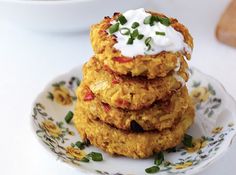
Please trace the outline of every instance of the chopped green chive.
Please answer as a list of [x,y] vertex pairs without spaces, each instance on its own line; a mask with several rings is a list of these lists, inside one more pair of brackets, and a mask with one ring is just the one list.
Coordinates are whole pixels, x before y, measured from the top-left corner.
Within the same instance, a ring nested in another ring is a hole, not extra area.
[[103,159],[103,157],[101,153],[93,152],[89,153],[87,156],[92,158],[93,161],[102,161]]
[[151,50],[151,45],[149,43],[147,46],[147,51]]
[[134,22],[131,27],[131,28],[135,29],[135,28],[139,27],[140,24],[138,22]]
[[144,35],[143,34],[139,34],[137,37],[138,41],[139,40],[143,39]]
[[166,26],[169,26],[171,23],[169,18],[165,17],[157,17],[158,21],[160,21],[160,23]]
[[145,172],[151,174],[156,173],[161,170],[160,169],[158,166],[151,166],[153,167],[147,168],[146,167]]
[[75,147],[75,144],[73,143],[70,144],[72,145],[70,146]]
[[131,33],[131,36],[134,40],[139,34],[138,29],[136,29]]
[[149,37],[145,39],[145,44],[148,48],[147,49],[148,52],[151,48],[151,44],[150,44],[152,40],[152,39],[153,38]]
[[151,20],[151,16],[149,16],[145,18],[143,23],[146,24],[150,24]]
[[114,25],[110,26],[109,31],[110,34],[112,34],[118,31],[119,29],[119,23],[115,23],[117,24],[112,24]]
[[165,36],[167,34],[165,32],[161,32],[157,31],[156,34],[156,35],[160,35]]
[[161,165],[164,160],[164,156],[163,152],[159,152],[159,153],[155,155],[155,157],[154,164],[159,165]]
[[84,157],[79,161],[87,163],[88,161],[89,163],[89,159],[85,157]]
[[74,114],[72,113],[74,112],[69,111],[66,116],[65,119],[66,123],[69,124],[72,119]]
[[123,28],[122,28],[119,30],[122,35],[129,35],[130,33],[130,29],[125,27]]
[[146,46],[149,45],[152,40],[152,37],[149,37],[145,39],[145,44]]
[[126,20],[125,16],[121,15],[118,17],[118,20],[123,26],[126,22],[127,24],[127,18]]
[[132,45],[134,40],[133,38],[129,38],[127,42],[128,45]]
[[156,18],[153,16],[149,16],[144,19],[144,24],[150,24],[148,25],[153,26],[155,21],[156,21]]
[[193,137],[187,134],[185,134],[183,139],[182,142],[186,147],[193,147],[193,142],[192,144]]
[[159,22],[164,25],[167,26],[169,26],[171,23],[170,19],[166,17],[153,16],[149,16],[144,19],[144,24],[149,24],[151,26],[155,25],[154,24],[154,22]]
[[79,141],[78,140],[75,144],[79,149],[83,150],[85,148],[85,144],[83,142]]

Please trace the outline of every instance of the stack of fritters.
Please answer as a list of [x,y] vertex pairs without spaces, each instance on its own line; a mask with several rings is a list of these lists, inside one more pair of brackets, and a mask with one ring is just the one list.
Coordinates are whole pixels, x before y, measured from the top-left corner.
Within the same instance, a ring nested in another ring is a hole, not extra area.
[[[83,80],[77,90],[77,95],[78,99],[75,110],[74,123],[82,138],[87,139],[94,145],[111,154],[116,154],[134,158],[143,158],[151,156],[156,152],[162,151],[175,146],[180,143],[186,131],[193,123],[194,115],[194,109],[185,84],[189,78],[188,71],[188,66],[184,57],[190,59],[190,54],[186,52],[162,52],[156,55],[145,55],[132,58],[127,58],[121,54],[121,52],[112,46],[116,43],[115,36],[107,34],[111,20],[115,19],[119,14],[115,14],[111,19],[107,17],[100,23],[93,26],[91,30],[91,40],[95,55],[83,66]],[[170,18],[171,26],[182,34],[186,43],[192,48],[193,44],[192,38],[187,29],[175,19]],[[162,14],[151,13],[155,15],[163,16]]]

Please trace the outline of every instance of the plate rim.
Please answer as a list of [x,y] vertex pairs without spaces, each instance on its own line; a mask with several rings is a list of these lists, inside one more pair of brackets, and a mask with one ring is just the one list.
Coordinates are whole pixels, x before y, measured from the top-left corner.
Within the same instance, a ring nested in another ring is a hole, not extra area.
[[[46,84],[42,89],[36,96],[31,104],[30,121],[30,127],[33,133],[35,134],[35,125],[33,118],[32,120],[33,109],[38,100],[50,86],[51,84],[61,77],[70,75],[79,70],[82,70],[82,68],[84,64],[82,63],[83,64],[79,64],[68,71],[64,71],[66,72],[57,75],[49,81]],[[235,129],[234,133],[230,139],[230,143],[225,146],[226,148],[219,153],[216,157],[212,157],[206,164],[201,166],[197,170],[195,169],[188,170],[188,174],[190,172],[191,175],[201,172],[208,167],[209,167],[215,162],[221,158],[222,158],[232,145],[236,138],[236,131]],[[227,99],[230,99],[231,102],[233,102],[235,108],[232,109],[236,122],[236,99],[229,93],[221,82],[212,76],[208,74],[204,73],[199,69],[193,66],[190,66],[190,69],[194,70],[217,83],[218,83],[226,96]],[[77,166],[70,163],[65,162],[60,159],[58,159],[60,163],[64,164],[68,167],[74,168],[78,170],[82,173],[90,175],[94,175],[94,173],[86,169],[80,168]],[[56,157],[54,153],[48,149],[44,143],[36,135],[36,139],[42,146],[46,148],[47,152],[50,152],[51,155],[52,153],[54,157]]]

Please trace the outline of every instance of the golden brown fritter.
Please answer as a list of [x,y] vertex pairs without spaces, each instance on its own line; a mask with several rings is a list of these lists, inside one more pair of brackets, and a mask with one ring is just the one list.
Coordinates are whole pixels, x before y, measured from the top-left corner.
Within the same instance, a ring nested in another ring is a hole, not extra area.
[[[105,65],[109,67],[113,71],[123,75],[130,74],[133,76],[147,76],[148,79],[152,79],[158,77],[162,77],[166,76],[169,72],[175,68],[177,63],[177,59],[186,57],[189,59],[191,58],[191,54],[185,51],[184,53],[180,52],[166,52],[164,51],[158,54],[154,55],[139,55],[133,58],[128,58],[121,54],[121,52],[113,47],[116,43],[116,36],[107,34],[107,29],[111,26],[110,22],[117,19],[120,14],[116,12],[112,18],[106,17],[99,23],[92,26],[91,29],[90,36],[93,49],[97,58]],[[193,47],[193,40],[187,28],[183,25],[179,23],[177,19],[169,18],[172,26],[175,30],[179,32],[183,35],[185,43],[192,49]],[[166,17],[162,14],[152,12],[148,12],[155,16]]]
[[[148,107],[156,101],[167,97],[182,87],[182,83],[177,80],[173,75],[173,72],[169,72],[171,73],[165,77],[148,80],[142,77],[138,77],[122,76],[116,74],[112,72],[101,64],[97,59],[98,58],[93,57],[89,62],[84,65],[83,70],[83,80],[85,84],[89,87],[96,97],[98,97],[102,102],[107,103],[112,106],[121,108],[126,109],[136,110],[140,109],[144,107]],[[189,80],[188,79],[188,75],[185,70],[188,68],[187,64],[184,60],[180,60],[181,65],[180,69],[177,74],[185,81]]]
[[136,133],[120,130],[113,127],[98,120],[91,120],[88,112],[81,107],[81,103],[78,102],[75,109],[75,114],[73,120],[76,127],[83,140],[88,139],[91,144],[111,154],[116,154],[125,156],[133,158],[146,158],[152,155],[156,152],[162,151],[175,146],[180,143],[186,131],[191,125],[193,123],[194,115],[194,109],[192,105],[190,105],[186,112],[183,115],[181,119],[173,128],[164,130],[160,132],[158,131],[149,131]]
[[83,110],[88,112],[88,117],[93,120],[99,119],[103,122],[111,125],[119,129],[127,130],[136,132],[146,130],[144,131],[151,130],[157,130],[161,131],[165,129],[170,128],[177,122],[178,122],[188,107],[189,101],[189,97],[187,88],[185,87],[180,90],[169,99],[164,101],[158,101],[150,107],[139,110],[134,111],[126,110],[119,108],[115,108],[106,103],[102,103],[97,97],[93,96],[90,100],[86,100],[86,95],[88,91],[90,92],[88,87],[82,83],[78,89],[76,93],[78,98],[78,102]]

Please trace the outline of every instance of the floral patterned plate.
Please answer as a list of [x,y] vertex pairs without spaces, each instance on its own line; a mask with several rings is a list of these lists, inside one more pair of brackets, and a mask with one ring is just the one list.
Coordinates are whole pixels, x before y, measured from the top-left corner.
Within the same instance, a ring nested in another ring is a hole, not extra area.
[[[154,166],[154,157],[147,159],[139,160],[135,160],[123,157],[113,157],[92,146],[86,147],[85,152],[88,153],[92,151],[103,153],[103,161],[99,162],[91,161],[87,163],[80,161],[81,151],[75,144],[80,138],[73,125],[73,123],[67,124],[64,119],[68,111],[72,111],[76,101],[75,90],[79,84],[82,77],[81,66],[65,74],[60,76],[51,82],[37,98],[32,109],[32,120],[33,130],[39,138],[44,147],[54,154],[58,159],[74,166],[86,174],[119,175],[141,175],[146,174],[145,169]],[[236,104],[233,98],[228,94],[220,83],[214,79],[202,73],[193,67],[190,71],[191,77],[188,83],[188,87],[196,105],[196,119],[194,124],[189,130],[188,134],[193,135],[193,147],[187,148],[181,145],[164,153],[165,160],[160,166],[158,175],[173,174],[194,174],[202,170],[210,164],[226,151],[230,145],[236,132]]]

